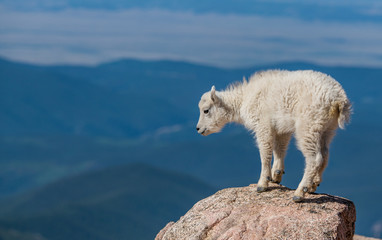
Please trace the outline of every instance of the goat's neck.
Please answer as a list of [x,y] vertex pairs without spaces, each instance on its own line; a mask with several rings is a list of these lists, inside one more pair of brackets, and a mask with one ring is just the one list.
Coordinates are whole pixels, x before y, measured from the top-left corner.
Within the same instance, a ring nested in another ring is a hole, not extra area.
[[233,122],[242,123],[242,119],[240,115],[240,110],[242,103],[242,93],[241,89],[234,89],[232,90],[228,90],[221,93],[221,97],[225,108],[226,108],[227,112],[227,121],[229,122]]

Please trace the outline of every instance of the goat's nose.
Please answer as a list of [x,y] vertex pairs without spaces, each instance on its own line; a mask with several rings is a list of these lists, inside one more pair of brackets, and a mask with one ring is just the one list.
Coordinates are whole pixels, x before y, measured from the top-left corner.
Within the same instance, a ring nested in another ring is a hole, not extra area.
[[198,127],[196,127],[196,130],[199,131],[201,129]]

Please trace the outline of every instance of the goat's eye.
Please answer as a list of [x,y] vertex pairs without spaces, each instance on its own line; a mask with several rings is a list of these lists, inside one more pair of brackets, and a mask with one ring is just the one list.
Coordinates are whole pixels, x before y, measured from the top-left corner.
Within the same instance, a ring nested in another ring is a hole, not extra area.
[[205,112],[203,113],[208,114],[209,110],[208,109],[203,111]]

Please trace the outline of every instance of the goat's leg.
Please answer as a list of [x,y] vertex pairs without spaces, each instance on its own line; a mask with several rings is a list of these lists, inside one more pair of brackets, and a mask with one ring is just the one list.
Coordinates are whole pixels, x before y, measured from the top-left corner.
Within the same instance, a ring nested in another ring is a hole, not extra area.
[[315,177],[317,176],[318,172],[321,167],[323,163],[323,158],[320,152],[319,152],[314,155],[307,157],[306,158],[306,165],[303,178],[302,179],[299,185],[294,194],[293,199],[296,203],[304,199],[305,193],[314,191],[316,186],[314,186],[313,182]]
[[321,175],[320,170],[324,170],[324,159],[321,152],[321,142],[322,130],[321,132],[319,126],[312,126],[309,130],[305,132],[300,130],[296,133],[296,137],[299,149],[301,150],[305,158],[306,165],[303,177],[299,185],[294,194],[293,200],[296,202],[299,202],[303,200],[305,193],[315,190],[313,183],[315,178],[319,176],[319,179],[315,179],[321,181]]
[[274,160],[273,158],[272,175],[272,182],[279,183],[281,182],[283,174],[285,173],[284,168],[284,160],[286,153],[287,148],[291,137],[291,134],[279,134],[275,136],[274,148],[273,153]]
[[262,128],[261,132],[257,132],[256,138],[260,153],[261,161],[261,171],[260,178],[258,182],[257,189],[258,192],[262,192],[266,190],[268,186],[269,181],[271,181],[271,166],[272,154],[274,137],[273,137],[271,129],[266,129]]
[[309,192],[311,193],[315,192],[317,188],[320,184],[322,180],[322,176],[324,171],[327,166],[329,157],[329,147],[330,143],[334,136],[334,130],[327,130],[321,137],[321,153],[323,160],[323,162],[321,166],[315,176],[313,180],[313,185]]

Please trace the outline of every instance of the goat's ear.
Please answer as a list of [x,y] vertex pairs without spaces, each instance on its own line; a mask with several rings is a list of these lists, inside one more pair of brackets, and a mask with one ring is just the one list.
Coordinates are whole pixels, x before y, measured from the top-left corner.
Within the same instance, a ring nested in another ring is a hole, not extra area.
[[213,102],[217,102],[218,101],[218,97],[216,95],[215,86],[212,86],[211,91],[211,98]]

